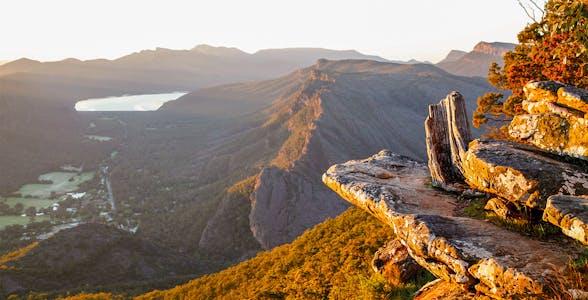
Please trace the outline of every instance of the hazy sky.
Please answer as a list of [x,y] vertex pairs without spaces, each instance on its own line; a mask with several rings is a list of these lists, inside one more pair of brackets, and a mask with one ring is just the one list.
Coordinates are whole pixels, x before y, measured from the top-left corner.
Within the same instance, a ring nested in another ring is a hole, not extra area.
[[85,59],[102,57],[114,58],[140,50],[161,47],[176,49],[189,49],[198,44],[236,47],[248,52],[266,48],[303,47],[319,47],[335,49],[354,49],[367,54],[375,54],[390,59],[406,60],[412,58],[436,62],[441,59],[452,49],[470,50],[479,40],[516,42],[516,36],[529,20],[515,0],[364,0],[360,1],[286,0],[265,1],[261,0],[230,1],[226,0],[189,1],[171,0],[160,1],[110,0],[1,0],[0,5],[0,60],[10,60],[25,57],[42,60],[57,60],[69,57]]

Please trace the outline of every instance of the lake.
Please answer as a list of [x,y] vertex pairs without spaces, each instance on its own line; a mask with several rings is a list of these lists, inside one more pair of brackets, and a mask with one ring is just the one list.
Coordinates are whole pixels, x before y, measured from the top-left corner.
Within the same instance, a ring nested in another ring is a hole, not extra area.
[[78,101],[75,105],[76,111],[154,111],[161,107],[164,103],[178,98],[188,93],[185,92],[172,92],[174,93],[151,94],[131,95],[127,95],[112,97],[88,99]]

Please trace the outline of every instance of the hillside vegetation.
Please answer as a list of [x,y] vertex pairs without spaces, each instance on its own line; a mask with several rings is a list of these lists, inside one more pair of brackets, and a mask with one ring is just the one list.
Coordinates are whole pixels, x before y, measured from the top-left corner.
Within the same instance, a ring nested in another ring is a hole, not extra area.
[[328,220],[307,231],[293,242],[259,254],[255,258],[215,274],[205,276],[167,291],[156,291],[137,297],[136,300],[157,299],[342,299],[348,298],[361,299],[386,299],[408,295],[417,288],[416,283],[407,283],[398,288],[394,288],[388,284],[382,276],[373,273],[369,264],[375,251],[387,241],[393,238],[391,229],[358,208],[351,208],[337,218]]
[[[159,299],[346,299],[406,299],[422,284],[431,279],[428,275],[418,278],[416,282],[408,282],[396,287],[391,286],[382,276],[372,272],[369,264],[376,250],[393,237],[392,229],[358,208],[352,207],[338,217],[326,221],[307,231],[292,243],[277,247],[272,250],[259,253],[256,257],[220,272],[202,277],[169,290],[158,290],[136,297],[135,300]],[[123,296],[101,293],[103,294],[82,294],[66,298],[70,300],[98,299],[111,300]]]

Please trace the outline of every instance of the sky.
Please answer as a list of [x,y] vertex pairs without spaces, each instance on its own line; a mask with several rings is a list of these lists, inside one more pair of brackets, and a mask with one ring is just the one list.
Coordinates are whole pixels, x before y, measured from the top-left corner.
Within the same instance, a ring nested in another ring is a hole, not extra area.
[[137,51],[159,47],[174,49],[189,49],[199,44],[233,47],[252,53],[260,49],[298,47],[318,47],[341,50],[354,49],[366,54],[378,55],[391,60],[417,59],[438,62],[452,49],[470,51],[478,41],[516,42],[516,35],[530,21],[516,0],[357,0],[283,0],[279,1],[253,0],[240,1],[218,0],[194,0],[190,1],[172,0],[159,1],[147,0],[1,0],[0,5],[0,60],[12,60],[24,57],[45,61],[59,60],[71,57],[82,59],[105,58],[113,59]]

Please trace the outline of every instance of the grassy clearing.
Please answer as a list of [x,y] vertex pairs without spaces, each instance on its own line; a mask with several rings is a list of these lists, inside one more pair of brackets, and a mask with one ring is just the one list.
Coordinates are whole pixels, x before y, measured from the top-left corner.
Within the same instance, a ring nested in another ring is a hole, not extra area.
[[23,204],[25,209],[29,207],[35,207],[36,209],[47,208],[51,206],[53,204],[59,202],[56,200],[47,199],[31,198],[7,197],[9,198],[0,198],[0,202],[3,202],[7,204],[11,207],[15,207],[13,206],[18,203],[22,203]]
[[52,192],[58,193],[63,193],[75,191],[78,189],[80,184],[86,181],[91,180],[94,176],[94,172],[86,172],[81,174],[70,172],[52,172],[39,176],[39,181],[53,182],[50,184],[28,184],[21,187],[16,193],[20,194],[23,197],[29,196],[39,198],[49,198]]
[[[12,225],[25,225],[31,222],[29,217],[15,216],[0,216],[0,230],[2,230],[6,227]],[[35,219],[36,222],[45,221],[45,220],[49,221],[51,217],[47,216],[36,216]]]

